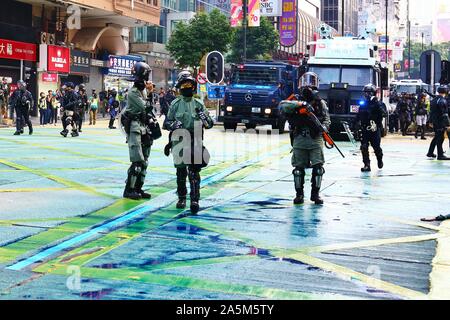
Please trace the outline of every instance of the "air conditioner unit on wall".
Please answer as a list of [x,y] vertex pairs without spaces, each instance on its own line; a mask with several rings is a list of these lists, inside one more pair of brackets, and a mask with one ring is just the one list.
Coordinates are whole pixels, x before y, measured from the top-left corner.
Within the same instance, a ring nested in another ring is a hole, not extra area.
[[48,34],[48,44],[52,44],[52,45],[56,44],[56,38],[55,34]]
[[48,38],[48,34],[45,32],[41,32],[40,37],[40,43],[43,44],[47,44]]

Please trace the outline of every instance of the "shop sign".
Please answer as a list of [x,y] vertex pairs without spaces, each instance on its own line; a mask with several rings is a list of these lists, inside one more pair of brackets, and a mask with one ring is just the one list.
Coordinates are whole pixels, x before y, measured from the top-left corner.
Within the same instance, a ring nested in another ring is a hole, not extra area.
[[46,73],[42,73],[42,81],[45,82],[57,82],[58,80],[58,78],[57,74]]
[[37,47],[35,44],[20,42],[2,39],[0,39],[0,58],[18,60],[32,61],[36,61]]
[[56,46],[48,45],[48,50],[47,71],[50,71],[64,73],[70,73],[70,49],[65,47]]
[[77,73],[78,74],[90,74],[90,68],[91,62],[90,53],[78,50],[71,50],[70,72],[73,74]]
[[132,69],[134,65],[138,62],[142,61],[142,58],[138,57],[128,56],[114,56],[109,56],[108,66],[106,74],[110,76],[129,77],[132,75]]
[[280,37],[279,39],[280,45],[287,47],[294,46],[297,42],[297,0],[282,0],[282,15],[280,19],[279,29]]

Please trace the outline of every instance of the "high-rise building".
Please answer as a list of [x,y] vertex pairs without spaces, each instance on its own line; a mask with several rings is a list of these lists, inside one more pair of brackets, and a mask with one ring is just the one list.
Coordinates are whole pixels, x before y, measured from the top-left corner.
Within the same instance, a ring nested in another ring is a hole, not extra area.
[[335,29],[341,34],[343,30],[344,35],[349,35],[358,36],[358,4],[357,0],[322,0],[321,11],[321,20],[323,21]]

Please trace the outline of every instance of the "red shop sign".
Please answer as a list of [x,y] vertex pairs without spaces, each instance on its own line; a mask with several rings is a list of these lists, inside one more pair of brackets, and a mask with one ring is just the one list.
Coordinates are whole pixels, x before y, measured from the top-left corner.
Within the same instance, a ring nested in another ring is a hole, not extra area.
[[58,46],[48,45],[48,61],[47,70],[50,71],[65,73],[70,73],[70,49],[68,48]]
[[37,47],[35,44],[20,42],[10,40],[0,39],[0,58],[31,61],[36,61],[36,57]]
[[57,74],[43,73],[42,74],[42,81],[45,82],[57,82],[58,78],[57,79]]

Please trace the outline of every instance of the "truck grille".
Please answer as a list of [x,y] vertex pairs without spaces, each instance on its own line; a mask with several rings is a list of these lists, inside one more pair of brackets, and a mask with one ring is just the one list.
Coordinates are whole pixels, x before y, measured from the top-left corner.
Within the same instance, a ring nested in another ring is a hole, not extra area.
[[255,106],[260,106],[262,107],[267,105],[268,103],[267,101],[268,95],[266,95],[252,94],[252,100],[250,101],[246,101],[245,98],[246,93],[233,93],[228,95],[228,102],[231,104],[247,105],[250,106],[250,105]]

